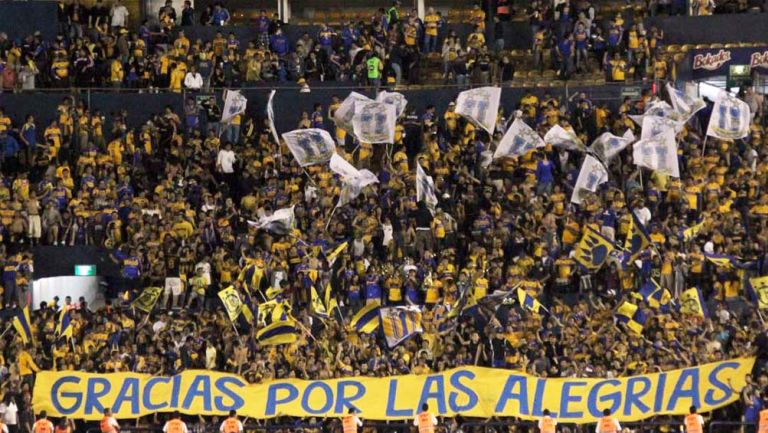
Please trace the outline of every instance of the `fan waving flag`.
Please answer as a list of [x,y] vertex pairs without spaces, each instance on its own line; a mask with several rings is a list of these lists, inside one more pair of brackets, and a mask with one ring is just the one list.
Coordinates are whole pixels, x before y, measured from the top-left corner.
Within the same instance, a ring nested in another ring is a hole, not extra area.
[[163,288],[159,287],[146,287],[142,292],[131,304],[132,307],[145,312],[146,313],[150,313],[153,309],[157,302],[163,292]]
[[438,201],[436,193],[436,189],[432,177],[427,175],[419,163],[417,163],[416,182],[417,202],[424,201],[431,212],[434,214]]
[[222,113],[221,123],[229,123],[237,116],[246,112],[247,99],[239,91],[231,90],[225,90],[224,95],[224,105]]
[[25,345],[30,342],[34,342],[34,335],[32,331],[32,323],[30,317],[29,307],[26,306],[22,308],[17,307],[16,312],[12,320],[13,325],[22,340]]
[[296,323],[292,320],[286,320],[282,321],[276,321],[261,329],[255,335],[259,345],[273,345],[290,344],[296,342],[298,338]]
[[544,138],[544,142],[552,145],[553,146],[563,148],[568,150],[583,151],[585,150],[585,146],[581,139],[574,133],[565,129],[556,123],[545,135]]
[[247,221],[249,225],[254,226],[259,229],[263,229],[276,234],[286,234],[291,232],[295,226],[295,215],[294,210],[295,206],[291,206],[290,208],[284,208],[276,210],[272,215],[260,218],[258,222]]
[[492,135],[495,129],[501,94],[501,88],[497,87],[481,87],[464,91],[459,94],[456,101],[455,113],[463,116],[482,128]]
[[749,107],[745,102],[738,99],[725,91],[721,91],[718,95],[715,101],[709,122],[706,135],[722,139],[737,139],[746,137],[750,132],[751,115]]
[[396,106],[381,102],[369,101],[356,101],[354,105],[354,115],[352,121],[354,134],[360,141],[368,143],[394,143],[395,130],[397,118]]
[[233,324],[240,314],[242,310],[242,303],[238,291],[232,286],[230,286],[218,292],[218,296],[222,302],[230,320]]
[[598,187],[609,180],[609,175],[604,165],[597,159],[590,155],[586,155],[581,167],[571,198],[571,203],[581,204],[585,191],[596,192]]
[[589,227],[587,227],[585,232],[574,251],[574,260],[591,272],[599,270],[606,261],[610,254],[615,248],[612,242],[599,233]]
[[530,295],[527,291],[521,288],[517,288],[516,291],[519,304],[523,307],[534,313],[541,313],[539,312],[545,308],[542,305],[535,297]]
[[653,170],[676,178],[680,177],[676,140],[674,130],[668,129],[663,132],[648,139],[642,139],[633,145],[633,158],[635,165]]
[[648,318],[644,311],[639,307],[637,305],[627,301],[625,301],[616,309],[615,316],[618,322],[623,323],[632,331],[637,334],[642,334],[643,330]]
[[273,90],[270,93],[267,105],[267,115],[269,126],[270,131],[274,139],[276,144],[280,143],[279,135],[276,128],[274,121],[273,99],[277,91]]
[[673,87],[671,83],[667,83],[666,87],[673,109],[680,117],[686,121],[692,117],[697,112],[706,107],[706,104],[703,99],[689,96],[684,92]]
[[634,292],[631,296],[637,299],[645,301],[651,308],[656,309],[663,313],[668,313],[672,297],[671,292],[667,289],[661,288],[659,284],[653,279],[650,279],[643,284],[636,294]]
[[296,130],[283,134],[282,137],[291,152],[301,167],[324,163],[330,160],[335,151],[335,143],[329,133],[325,130],[314,128]]
[[545,143],[543,139],[521,119],[517,118],[513,122],[499,143],[493,155],[493,159],[504,157],[512,157],[521,156],[533,149],[538,148],[545,147]]
[[750,297],[757,305],[758,309],[768,309],[768,276],[760,276],[762,277],[750,278],[749,281],[748,290]]
[[410,306],[404,306],[402,307],[383,307],[379,309],[382,330],[388,345],[391,348],[395,346],[416,334],[423,332],[422,323],[422,312],[418,307]]
[[694,287],[684,291],[680,296],[680,311],[682,314],[695,315],[703,318],[708,316],[708,311],[701,292],[698,288]]
[[350,324],[350,328],[360,333],[369,334],[377,330],[381,321],[379,313],[380,304],[376,303],[371,303],[360,309],[352,318]]
[[71,339],[73,336],[73,330],[70,312],[66,307],[61,309],[59,317],[59,322],[55,330],[55,334],[58,338],[62,338]]
[[593,142],[589,148],[589,151],[601,161],[606,164],[614,157],[620,153],[624,149],[635,140],[634,134],[628,129],[622,137],[619,137],[607,132],[602,134]]
[[404,95],[398,92],[394,92],[380,91],[376,98],[376,102],[379,102],[394,106],[396,111],[396,115],[399,119],[404,113],[408,102]]
[[631,262],[632,261],[651,245],[650,237],[646,229],[643,225],[637,218],[634,212],[630,210],[630,229],[624,244],[624,248],[628,253],[626,261]]
[[333,120],[339,128],[343,129],[349,133],[353,133],[353,120],[355,112],[355,103],[358,101],[373,101],[366,96],[356,92],[351,92],[334,112]]

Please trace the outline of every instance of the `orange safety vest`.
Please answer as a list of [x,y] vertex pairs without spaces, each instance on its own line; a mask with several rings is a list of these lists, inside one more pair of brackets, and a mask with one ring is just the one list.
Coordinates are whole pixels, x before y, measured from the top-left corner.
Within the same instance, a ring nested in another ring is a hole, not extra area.
[[356,417],[352,415],[348,415],[342,418],[343,433],[356,433],[357,431],[357,424],[355,418]]
[[434,433],[434,425],[432,421],[432,417],[430,413],[427,412],[423,412],[418,415],[418,429],[419,433]]
[[546,416],[541,419],[541,433],[555,433],[556,429],[556,425],[555,421],[552,417],[548,416]]
[[686,433],[703,433],[703,427],[699,419],[699,414],[690,414],[686,416],[684,421]]
[[182,420],[174,419],[167,422],[167,433],[183,433],[183,424]]
[[33,427],[33,432],[36,433],[53,433],[52,430],[52,424],[46,419],[42,419],[37,421],[36,421]]
[[229,417],[231,418],[227,418],[224,422],[224,433],[239,433],[239,428],[238,419],[233,417]]
[[110,426],[110,421],[111,417],[107,417],[105,416],[100,422],[100,429],[101,433],[112,433],[116,430],[114,428],[111,424]]
[[768,409],[764,409],[759,412],[759,424],[758,433],[768,433]]
[[614,420],[611,416],[606,416],[601,418],[599,424],[600,428],[599,429],[600,433],[617,433],[617,431]]

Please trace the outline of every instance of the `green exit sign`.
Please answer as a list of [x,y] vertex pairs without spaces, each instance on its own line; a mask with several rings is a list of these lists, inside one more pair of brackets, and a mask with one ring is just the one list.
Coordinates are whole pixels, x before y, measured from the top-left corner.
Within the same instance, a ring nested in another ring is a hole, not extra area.
[[94,265],[75,265],[74,270],[74,275],[77,276],[95,276],[96,274],[96,266]]

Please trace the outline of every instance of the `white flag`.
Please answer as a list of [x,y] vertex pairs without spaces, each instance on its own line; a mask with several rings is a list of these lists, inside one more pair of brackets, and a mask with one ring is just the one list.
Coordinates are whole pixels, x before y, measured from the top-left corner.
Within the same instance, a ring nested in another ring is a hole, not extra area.
[[276,90],[272,90],[269,97],[267,107],[267,115],[269,124],[269,128],[274,139],[276,144],[280,144],[279,135],[275,127],[274,118],[273,103],[273,99],[276,93]]
[[585,157],[576,182],[571,199],[571,203],[581,204],[582,196],[585,191],[595,192],[600,185],[608,181],[608,173],[605,167],[599,160],[588,154]]
[[407,99],[405,98],[403,94],[397,92],[393,92],[381,91],[377,96],[376,101],[394,106],[396,110],[396,114],[398,118],[402,116],[408,103]]
[[745,102],[738,99],[725,91],[721,91],[715,101],[708,127],[706,135],[722,139],[737,139],[745,137],[749,134],[751,119],[751,115],[749,107]]
[[295,206],[291,206],[290,208],[284,208],[276,210],[273,214],[269,216],[261,217],[258,222],[246,221],[249,225],[278,234],[288,234],[295,226],[295,217],[294,210]]
[[238,115],[244,113],[246,110],[247,100],[239,91],[231,90],[225,90],[224,97],[224,109],[223,107],[221,122],[224,123],[229,123]]
[[417,163],[416,176],[416,182],[417,202],[424,201],[430,211],[434,214],[434,211],[438,203],[435,186],[432,177],[427,175],[419,163]]
[[366,96],[356,92],[351,92],[348,96],[335,111],[333,119],[338,127],[345,130],[350,133],[353,133],[353,126],[352,122],[355,112],[354,106],[356,101],[371,101],[371,99]]
[[541,137],[520,118],[516,118],[511,125],[499,143],[493,156],[493,159],[504,157],[513,157],[523,155],[532,149],[545,147],[545,142]]
[[379,309],[382,331],[389,347],[392,348],[416,334],[423,332],[422,321],[422,313],[420,308],[416,306],[400,306],[396,307],[383,307]]
[[648,115],[644,115],[642,121],[641,128],[641,139],[649,139],[671,128],[676,134],[682,131],[685,125],[685,121],[678,121],[671,118]]
[[625,148],[635,140],[634,134],[629,130],[626,131],[630,134],[625,133],[623,137],[619,137],[607,132],[599,136],[592,144],[589,149],[597,158],[606,163],[621,152]]
[[676,118],[676,112],[671,105],[666,102],[662,100],[654,100],[649,103],[644,112],[644,115],[649,115],[663,117],[669,117]]
[[551,127],[544,137],[544,142],[552,145],[553,146],[563,148],[569,150],[585,151],[585,146],[581,139],[574,133],[563,128],[557,124]]
[[467,118],[484,129],[492,135],[495,129],[501,94],[501,88],[497,87],[482,87],[461,92],[457,98],[455,112]]
[[315,128],[311,129],[299,129],[283,134],[282,137],[291,152],[299,164],[303,167],[309,166],[315,164],[328,162],[335,151],[335,143],[328,132],[324,130]]
[[676,89],[669,83],[667,83],[666,88],[669,95],[672,106],[675,112],[679,115],[681,119],[689,120],[694,114],[704,108],[705,108],[706,104],[703,99],[690,96],[683,91]]
[[354,133],[358,140],[368,143],[393,143],[397,118],[396,106],[380,102],[370,101],[356,101],[354,104],[353,129]]
[[373,173],[367,169],[359,170],[345,159],[336,153],[334,153],[331,158],[330,163],[330,169],[341,176],[342,180],[346,182],[350,182],[362,185],[362,187],[378,182],[378,177]]
[[679,168],[676,142],[674,129],[667,129],[661,133],[654,136],[649,139],[641,139],[633,145],[633,158],[635,165],[648,168],[673,177],[679,178]]

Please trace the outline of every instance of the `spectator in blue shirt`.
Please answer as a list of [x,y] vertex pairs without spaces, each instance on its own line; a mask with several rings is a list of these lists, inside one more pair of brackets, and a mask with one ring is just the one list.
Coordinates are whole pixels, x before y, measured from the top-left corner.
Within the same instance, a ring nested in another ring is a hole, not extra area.
[[551,161],[544,155],[538,162],[535,174],[538,182],[537,187],[537,191],[541,193],[545,192],[550,194],[554,183],[554,167]]
[[212,16],[212,21],[214,26],[223,26],[227,25],[230,19],[230,15],[227,9],[220,4],[215,4]]
[[287,37],[283,34],[282,29],[277,29],[276,33],[270,37],[270,47],[273,52],[277,54],[281,57],[287,54],[289,50],[289,41]]
[[348,50],[352,45],[355,42],[359,39],[360,35],[359,31],[355,27],[353,22],[350,22],[348,26],[343,29],[341,37],[345,48]]

